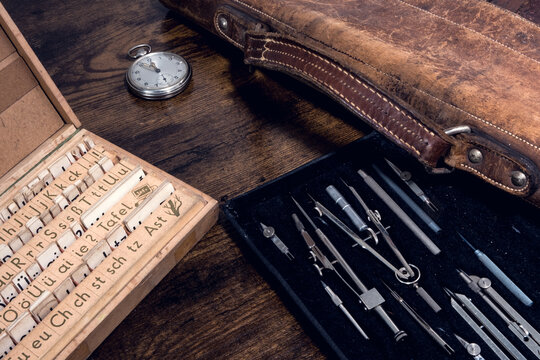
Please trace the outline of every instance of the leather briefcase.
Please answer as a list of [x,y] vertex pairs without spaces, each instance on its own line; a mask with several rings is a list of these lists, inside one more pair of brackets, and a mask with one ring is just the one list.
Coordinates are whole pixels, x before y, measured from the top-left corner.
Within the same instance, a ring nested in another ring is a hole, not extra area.
[[540,28],[522,17],[483,1],[459,0],[377,0],[321,1],[299,0],[290,1],[238,0],[160,0],[165,4],[243,50],[246,63],[284,72],[311,84],[336,100],[418,159],[432,172],[445,172],[455,168],[469,172],[499,188],[540,206]]

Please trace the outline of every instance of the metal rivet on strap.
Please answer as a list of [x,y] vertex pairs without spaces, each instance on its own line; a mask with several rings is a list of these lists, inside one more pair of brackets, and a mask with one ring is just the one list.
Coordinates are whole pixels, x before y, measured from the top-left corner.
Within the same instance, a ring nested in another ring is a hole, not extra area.
[[227,20],[224,15],[219,15],[218,18],[218,25],[222,31],[227,31],[229,25]]
[[513,171],[511,174],[511,180],[514,185],[519,187],[523,187],[527,182],[527,177],[523,172],[519,171]]
[[481,151],[475,148],[472,149],[468,151],[468,159],[473,163],[480,163],[483,159],[483,155]]

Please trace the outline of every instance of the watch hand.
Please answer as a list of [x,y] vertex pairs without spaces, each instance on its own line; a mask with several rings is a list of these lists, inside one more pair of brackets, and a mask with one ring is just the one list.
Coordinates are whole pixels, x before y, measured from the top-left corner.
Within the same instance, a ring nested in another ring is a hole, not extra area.
[[157,73],[161,72],[161,71],[156,65],[153,61],[151,64],[151,65],[155,70]]
[[140,66],[147,69],[152,70],[154,69],[150,66],[151,65],[145,63],[141,63]]
[[142,63],[139,65],[147,69],[154,71],[158,73],[162,71],[158,68],[157,67],[154,62],[150,63],[152,64]]

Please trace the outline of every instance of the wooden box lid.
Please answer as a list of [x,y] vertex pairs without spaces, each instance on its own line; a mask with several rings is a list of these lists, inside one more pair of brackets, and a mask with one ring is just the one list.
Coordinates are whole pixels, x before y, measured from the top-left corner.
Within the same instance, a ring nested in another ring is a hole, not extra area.
[[79,127],[80,123],[41,63],[14,23],[0,2],[0,178],[34,151],[44,142],[69,124]]

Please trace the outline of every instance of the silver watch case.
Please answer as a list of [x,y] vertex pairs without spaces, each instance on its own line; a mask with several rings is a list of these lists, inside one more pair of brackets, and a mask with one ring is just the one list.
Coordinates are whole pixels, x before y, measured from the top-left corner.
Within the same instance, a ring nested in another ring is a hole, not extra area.
[[[189,83],[192,73],[191,66],[182,56],[166,52],[152,52],[154,53],[149,53],[136,59],[132,64],[126,73],[126,82],[129,89],[135,95],[144,99],[151,100],[161,100],[168,99],[177,95],[185,89]],[[164,55],[162,56],[171,55],[177,56],[186,64],[187,70],[185,76],[181,81],[173,85],[158,89],[147,89],[139,86],[130,78],[131,70],[141,62],[148,56],[154,56],[156,55]]]

